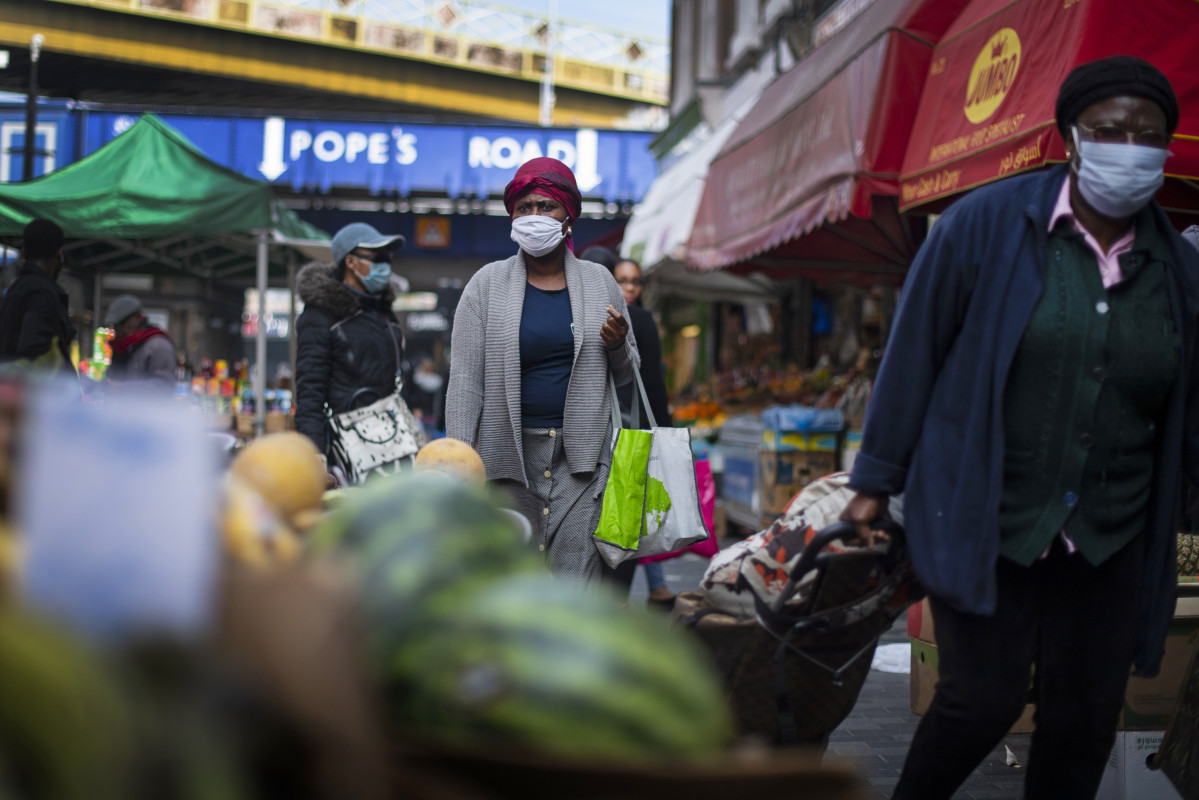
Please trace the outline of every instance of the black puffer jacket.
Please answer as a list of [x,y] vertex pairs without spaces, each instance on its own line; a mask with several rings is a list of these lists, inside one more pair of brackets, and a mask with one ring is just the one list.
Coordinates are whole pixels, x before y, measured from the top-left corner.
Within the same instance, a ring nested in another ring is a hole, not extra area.
[[403,334],[391,307],[395,295],[390,285],[381,295],[372,296],[354,291],[333,277],[328,266],[313,263],[300,271],[297,281],[298,294],[306,306],[297,320],[296,422],[297,430],[312,439],[322,453],[327,452],[327,423],[325,406],[338,413],[367,405],[393,392],[403,363]]

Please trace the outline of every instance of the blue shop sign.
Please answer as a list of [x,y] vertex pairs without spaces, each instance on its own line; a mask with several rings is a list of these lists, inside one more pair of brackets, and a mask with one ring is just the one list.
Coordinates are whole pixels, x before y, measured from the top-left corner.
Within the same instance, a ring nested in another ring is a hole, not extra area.
[[[364,188],[375,194],[445,193],[452,197],[499,195],[519,165],[539,155],[557,158],[572,168],[584,195],[612,202],[640,202],[656,174],[656,163],[647,148],[653,133],[579,129],[339,121],[282,118],[219,117],[165,114],[160,118],[180,131],[211,159],[248,176],[291,187],[296,192],[328,192],[335,188]],[[131,126],[137,117],[125,113],[88,112],[84,140],[85,152],[91,153]]]

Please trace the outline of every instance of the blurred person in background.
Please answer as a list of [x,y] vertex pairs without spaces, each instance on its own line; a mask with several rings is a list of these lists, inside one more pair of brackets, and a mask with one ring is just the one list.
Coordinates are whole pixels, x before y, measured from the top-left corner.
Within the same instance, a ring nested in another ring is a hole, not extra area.
[[1094,798],[1113,746],[1130,671],[1149,678],[1159,671],[1177,589],[1176,535],[1183,473],[1199,479],[1199,371],[1195,367],[1199,325],[1199,255],[1180,238],[1155,200],[1181,109],[1167,77],[1145,60],[1120,55],[1080,65],[1063,81],[1055,118],[1066,147],[1067,164],[987,185],[956,201],[934,226],[912,263],[868,409],[861,448],[849,480],[856,493],[844,513],[868,545],[890,495],[904,493],[907,542],[915,573],[929,594],[936,630],[940,676],[930,708],[917,727],[893,798],[948,799],[1023,713],[1035,665],[1036,719],[1025,782],[1025,798]]
[[525,163],[505,189],[504,200],[519,251],[509,259],[485,265],[468,282],[455,313],[446,412],[447,436],[465,441],[478,451],[490,480],[516,510],[532,521],[536,541],[553,572],[581,585],[611,576],[591,537],[597,528],[611,461],[612,439],[608,375],[619,385],[628,384],[640,360],[620,289],[604,267],[576,258],[570,243],[583,202],[572,171],[556,158],[538,158]]
[[115,331],[111,344],[113,361],[106,373],[106,380],[127,387],[147,388],[173,394],[177,376],[177,357],[174,343],[164,331],[150,324],[143,311],[142,302],[132,294],[125,294],[114,299],[108,309],[103,323]]
[[77,333],[69,315],[67,293],[56,283],[64,264],[65,236],[60,226],[50,220],[34,219],[24,228],[21,247],[22,263],[17,277],[0,302],[0,361],[39,359],[55,347],[63,362],[62,368],[75,372],[70,357],[70,345]]
[[[603,265],[610,271],[622,291],[641,358],[639,371],[656,422],[659,426],[668,427],[672,424],[663,372],[660,335],[653,314],[640,304],[643,281],[640,266],[633,260],[622,260],[610,249],[594,245],[582,253],[582,259]],[[648,603],[668,609],[673,607],[675,596],[667,586],[661,561],[644,563],[649,592]],[[617,388],[622,414],[632,424],[644,429],[650,427],[645,408],[640,408],[640,420],[631,421],[633,391],[637,390],[631,382]],[[637,561],[630,559],[615,569],[615,583],[626,589],[631,585]]]
[[321,454],[329,455],[327,409],[334,414],[361,408],[395,392],[404,357],[404,336],[391,306],[396,296],[391,281],[392,249],[403,245],[404,237],[382,234],[367,223],[351,223],[337,232],[331,244],[334,267],[317,263],[304,267],[297,277],[298,294],[306,306],[296,322],[297,348],[295,384],[295,418],[297,430],[312,440]]
[[443,359],[437,359],[431,354],[420,358],[412,372],[412,379],[409,388],[413,411],[417,414],[421,422],[425,426],[427,438],[431,439],[444,430],[444,419],[446,384],[445,377],[447,370]]

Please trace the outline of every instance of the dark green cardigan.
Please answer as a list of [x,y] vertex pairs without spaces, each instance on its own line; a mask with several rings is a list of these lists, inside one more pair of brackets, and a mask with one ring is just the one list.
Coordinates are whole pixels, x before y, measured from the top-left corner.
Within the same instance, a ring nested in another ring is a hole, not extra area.
[[1063,219],[1049,235],[1044,292],[1035,308],[1015,357],[1004,393],[1004,476],[999,519],[1002,556],[1025,565],[1031,564],[1063,529],[1089,563],[1100,564],[1144,530],[1153,481],[1154,455],[1170,389],[1177,373],[1180,339],[1170,312],[1165,262],[1169,255],[1146,211],[1131,251],[1118,257],[1124,280],[1105,290],[1094,254],[1069,222]]

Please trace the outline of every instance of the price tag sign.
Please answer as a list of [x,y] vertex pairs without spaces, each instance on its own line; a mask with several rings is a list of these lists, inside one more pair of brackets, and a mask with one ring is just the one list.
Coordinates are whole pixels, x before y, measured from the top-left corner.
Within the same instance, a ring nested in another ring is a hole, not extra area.
[[219,544],[213,519],[217,480],[217,448],[196,415],[168,401],[128,394],[105,406],[80,402],[77,385],[48,388],[32,394],[17,496],[19,525],[28,546],[23,588],[28,603],[97,637],[110,638],[147,630],[189,634],[201,632],[209,620],[219,560]]

